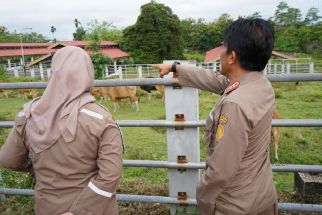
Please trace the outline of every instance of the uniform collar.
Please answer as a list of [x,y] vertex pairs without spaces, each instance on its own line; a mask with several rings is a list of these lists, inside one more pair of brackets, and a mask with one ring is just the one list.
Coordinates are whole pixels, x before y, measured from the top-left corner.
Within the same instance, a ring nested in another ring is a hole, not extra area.
[[227,87],[223,93],[224,94],[228,94],[233,91],[240,87],[241,86],[253,81],[260,79],[263,77],[262,72],[252,71],[242,76],[237,80],[235,82],[231,82],[228,87]]

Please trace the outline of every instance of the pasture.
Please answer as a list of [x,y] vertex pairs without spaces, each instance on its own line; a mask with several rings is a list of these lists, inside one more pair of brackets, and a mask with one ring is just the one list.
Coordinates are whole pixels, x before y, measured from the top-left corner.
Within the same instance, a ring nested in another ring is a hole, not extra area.
[[[293,83],[274,83],[273,86],[275,91],[277,103],[277,109],[282,118],[299,119],[310,118],[315,119],[322,118],[322,84],[318,82],[314,83],[306,82],[302,82],[297,85]],[[273,146],[270,147],[271,151],[271,163],[299,164],[318,164],[322,165],[322,128],[282,128],[279,151],[279,161],[275,160]],[[125,143],[125,159],[142,160],[167,160],[166,128],[126,128],[122,127]],[[120,193],[154,195],[168,195],[167,180],[167,169],[140,168],[124,168],[122,180],[118,192]],[[147,93],[140,91],[139,94],[140,112],[130,111],[130,105],[129,100],[122,100],[119,112],[113,113],[115,119],[120,120],[132,120],[165,119],[165,114],[164,101],[159,93],[155,93],[149,102]],[[312,200],[303,200],[296,196],[294,186],[292,173],[274,173],[274,179],[279,195],[279,202],[322,203],[322,199]],[[8,196],[5,200],[0,202],[0,208],[1,214],[33,214],[33,205],[31,197],[21,196]],[[169,214],[169,209],[167,205],[153,204],[127,203],[120,203],[120,214]],[[9,98],[0,95],[0,120],[13,120],[16,114],[27,100],[19,99],[15,93],[9,93]],[[3,187],[22,188],[32,188],[32,177],[28,174],[12,172],[1,168],[2,175],[4,182]],[[219,97],[207,92],[200,92],[199,97],[199,105],[200,119],[204,119],[208,116],[209,112]],[[204,162],[205,153],[204,128],[200,128],[200,138],[201,158]],[[2,145],[10,129],[0,129],[0,145]],[[111,101],[103,101],[103,105],[112,111],[114,106]],[[188,214],[196,214],[194,210]],[[282,212],[280,214],[290,214]]]

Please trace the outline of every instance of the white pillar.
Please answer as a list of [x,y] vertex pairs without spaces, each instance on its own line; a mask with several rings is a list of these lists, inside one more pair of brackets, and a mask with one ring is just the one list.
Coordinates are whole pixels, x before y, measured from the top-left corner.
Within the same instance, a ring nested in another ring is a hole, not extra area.
[[43,69],[43,65],[40,61],[39,65],[40,75],[42,81],[44,79],[44,75],[43,71],[44,73]]
[[119,79],[123,79],[123,75],[122,66],[119,66],[117,71],[119,75]]
[[310,62],[309,65],[309,73],[314,73],[314,62]]
[[290,70],[291,66],[288,62],[288,64],[286,64],[286,74],[290,74]]
[[11,66],[11,62],[9,58],[8,60],[8,67],[10,70]]
[[274,74],[278,73],[277,72],[277,63],[275,61],[274,68]]
[[47,68],[47,73],[48,81],[51,75],[51,68]]
[[23,65],[23,61],[21,57],[20,59],[20,65],[22,66]]
[[114,62],[114,71],[118,70],[117,69],[117,65],[115,60]]
[[14,69],[14,75],[15,77],[19,77],[19,73],[18,69]]
[[35,70],[33,66],[30,70],[31,77],[35,77]]
[[267,75],[267,71],[268,65],[266,65],[263,71],[263,74],[266,75]]
[[138,66],[138,78],[143,78],[142,71],[142,66],[140,66],[142,65]]
[[33,56],[32,58],[31,56],[31,62],[35,61],[34,60]]

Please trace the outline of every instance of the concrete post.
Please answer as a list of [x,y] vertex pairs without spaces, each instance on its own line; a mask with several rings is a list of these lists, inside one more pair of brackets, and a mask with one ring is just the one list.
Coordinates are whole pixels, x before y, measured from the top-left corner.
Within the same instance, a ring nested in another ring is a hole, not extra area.
[[123,73],[122,66],[119,66],[118,69],[119,79],[123,79]]
[[19,71],[16,67],[14,70],[14,75],[17,79],[19,76]]
[[116,73],[117,69],[117,63],[118,62],[114,61],[114,70]]
[[263,74],[266,75],[267,75],[267,71],[268,65],[266,65],[263,71]]
[[291,66],[288,62],[288,64],[286,64],[286,74],[290,74],[290,70]]
[[44,80],[44,74],[43,65],[40,61],[39,66],[40,76],[41,80]]
[[51,75],[51,68],[47,68],[47,73],[48,81]]
[[35,70],[33,66],[30,70],[31,77],[35,77]]
[[138,78],[143,78],[142,71],[142,65],[139,65],[138,68]]
[[310,62],[309,65],[309,73],[314,73],[314,62]]
[[[167,128],[168,161],[181,163],[192,162],[200,162],[199,132],[199,128],[195,128]],[[198,90],[193,88],[175,88],[172,86],[166,86],[165,93],[166,119],[171,121],[194,120],[199,120],[199,115]],[[196,198],[196,186],[200,175],[199,170],[189,169],[168,169],[169,183],[169,190],[170,196],[183,200],[183,201],[187,198]],[[171,206],[171,214],[174,215],[177,211],[183,208],[179,206]],[[164,61],[164,63],[171,63],[171,61]],[[181,62],[181,64],[189,64],[185,62]],[[169,78],[171,74],[165,78]]]

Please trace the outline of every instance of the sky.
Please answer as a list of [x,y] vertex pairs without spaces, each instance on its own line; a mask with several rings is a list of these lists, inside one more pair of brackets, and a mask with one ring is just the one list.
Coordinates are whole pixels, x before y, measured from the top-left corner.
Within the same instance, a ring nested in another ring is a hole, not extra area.
[[[90,21],[96,19],[100,21],[106,21],[120,28],[124,28],[135,23],[137,18],[140,13],[140,6],[151,1],[149,0],[118,0],[116,1],[108,0],[16,0],[0,0],[0,25],[4,26],[10,31],[15,31],[19,32],[25,28],[32,28],[32,31],[43,34],[52,40],[52,35],[50,31],[50,26],[56,26],[55,38],[59,40],[73,40],[72,34],[75,30],[74,21],[75,17],[82,23],[85,29]],[[273,16],[277,6],[281,0],[224,0],[220,1],[212,0],[157,0],[158,3],[162,3],[168,6],[182,19],[190,17],[195,18],[203,18],[207,21],[212,21],[219,17],[222,13],[227,13],[235,19],[240,15],[245,16],[252,14],[258,10],[264,19]],[[289,6],[300,9],[304,18],[308,9],[314,6],[319,9],[321,17],[322,15],[322,0],[286,0]],[[30,30],[25,30],[23,32],[27,32]]]

